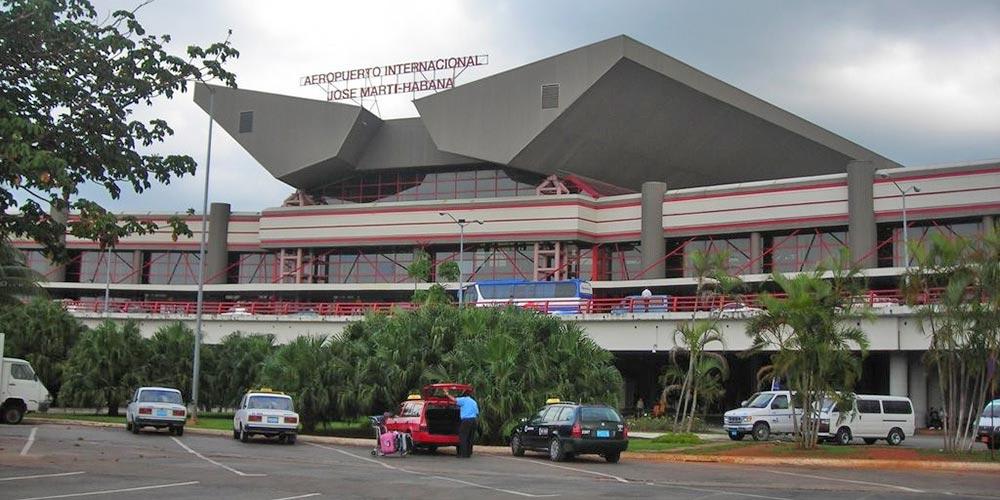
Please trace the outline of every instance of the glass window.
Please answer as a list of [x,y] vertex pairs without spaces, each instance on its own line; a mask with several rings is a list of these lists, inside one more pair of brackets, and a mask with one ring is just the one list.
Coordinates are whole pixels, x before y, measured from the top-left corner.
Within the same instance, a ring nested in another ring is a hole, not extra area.
[[543,422],[548,423],[556,421],[561,410],[561,407],[556,406],[552,406],[547,409],[543,417]]
[[[80,254],[78,282],[87,283],[104,283],[107,279],[107,273],[108,251],[82,251]],[[133,274],[133,252],[111,252],[111,283],[118,283]]]
[[538,424],[544,421],[545,414],[550,407],[544,407],[536,413],[532,418],[530,422],[534,424]]
[[240,256],[238,265],[239,271],[238,283],[270,283],[274,281],[274,273],[277,259],[274,254],[251,253]]
[[329,204],[358,203],[385,201],[438,200],[535,195],[535,186],[543,180],[541,175],[519,172],[518,177],[527,179],[527,183],[517,181],[511,178],[503,169],[488,168],[475,170],[416,173],[401,171],[385,171],[360,175],[319,189],[311,194]]
[[726,269],[731,273],[745,272],[748,266],[750,251],[750,238],[721,238],[720,239],[689,241],[684,248],[684,276],[696,276],[696,271],[689,257],[696,251],[709,254],[727,253]]
[[422,402],[408,402],[403,404],[401,409],[400,416],[405,417],[419,417],[422,405]]
[[859,399],[856,401],[857,407],[859,412],[865,414],[878,414],[882,413],[880,405],[878,400],[869,400]]
[[34,380],[34,374],[29,365],[21,363],[15,363],[11,365],[11,374],[13,378],[21,380]]
[[192,252],[149,252],[148,257],[145,283],[154,284],[197,284],[197,273],[199,258],[197,254]]
[[580,407],[580,420],[585,423],[614,422],[621,422],[622,420],[618,412],[611,408],[607,407],[585,407]]
[[260,409],[279,410],[292,411],[292,401],[290,397],[274,396],[260,396],[256,395],[250,397],[248,403],[247,407],[251,409]]
[[912,408],[910,402],[906,401],[890,400],[882,400],[882,406],[885,414],[912,414]]
[[766,408],[773,397],[773,394],[763,393],[757,394],[748,401],[747,407],[752,408]]
[[815,269],[820,264],[838,258],[841,249],[846,248],[846,232],[841,231],[827,232],[818,232],[790,235],[777,235],[772,237],[772,245],[770,256],[772,270],[782,272],[795,272]]
[[788,397],[785,395],[780,395],[775,397],[771,405],[771,409],[789,409]]
[[569,422],[575,419],[575,408],[567,406],[562,408],[560,415],[559,413],[558,420],[561,422]]
[[138,398],[138,402],[149,403],[160,403],[183,404],[180,392],[173,391],[150,389],[140,391]]
[[984,409],[982,414],[982,418],[1000,417],[1000,403],[993,402],[987,405]]

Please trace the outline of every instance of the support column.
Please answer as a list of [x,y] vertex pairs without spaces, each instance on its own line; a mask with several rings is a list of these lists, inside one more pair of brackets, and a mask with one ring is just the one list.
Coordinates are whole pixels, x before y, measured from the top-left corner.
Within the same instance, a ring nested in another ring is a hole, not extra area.
[[[65,282],[66,278],[66,265],[63,263],[56,263],[50,262],[50,270],[47,274],[46,281],[53,282]],[[68,209],[60,210],[53,206],[50,206],[50,216],[57,222],[65,226],[68,221]],[[65,246],[67,229],[63,230],[61,234],[58,238],[61,244]]]
[[642,187],[641,202],[641,257],[642,269],[646,270],[642,278],[649,279],[666,278],[666,264],[664,259],[666,247],[663,228],[663,204],[666,191],[666,183],[652,181],[643,183]]
[[225,203],[212,203],[209,213],[208,222],[208,234],[206,250],[205,277],[206,283],[213,284],[227,283],[225,270],[228,264],[228,226],[230,214],[230,205]]
[[889,395],[896,396],[907,396],[908,390],[909,374],[909,365],[906,351],[895,351],[889,353]]
[[991,215],[987,215],[983,217],[983,227],[985,233],[991,229],[995,229],[995,217]]
[[763,272],[763,257],[762,238],[760,232],[752,232],[750,235],[750,254],[751,264],[749,270],[749,274],[759,274]]
[[923,352],[910,352],[908,357],[909,359],[909,397],[913,405],[916,427],[921,428],[926,427],[926,415],[928,407],[928,394],[927,371],[922,359]]
[[863,268],[877,268],[877,252],[874,251],[877,241],[874,207],[873,189],[875,170],[873,163],[869,161],[853,161],[847,164],[848,194],[848,211],[849,223],[848,234],[849,244],[852,260],[856,262]]

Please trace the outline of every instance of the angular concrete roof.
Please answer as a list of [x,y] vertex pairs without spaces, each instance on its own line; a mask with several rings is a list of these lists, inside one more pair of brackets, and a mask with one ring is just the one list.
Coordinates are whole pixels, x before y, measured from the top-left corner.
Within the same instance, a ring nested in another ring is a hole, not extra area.
[[[844,172],[850,160],[869,160],[881,169],[900,165],[846,139],[746,93],[628,37],[618,36],[413,101],[421,117],[384,121],[358,106],[215,87],[215,119],[275,177],[295,187],[309,189],[334,182],[362,170],[456,166],[488,162],[543,174],[570,172],[637,191],[644,181],[663,180],[673,189],[696,186]],[[253,110],[254,131],[238,133],[239,112]],[[558,102],[542,107],[542,86],[558,85]],[[208,86],[198,85],[194,100],[207,111]]]

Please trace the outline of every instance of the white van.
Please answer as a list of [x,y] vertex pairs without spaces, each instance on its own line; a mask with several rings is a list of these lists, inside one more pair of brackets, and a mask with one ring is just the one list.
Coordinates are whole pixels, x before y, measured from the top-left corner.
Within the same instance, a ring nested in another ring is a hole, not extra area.
[[820,413],[819,432],[820,439],[831,440],[843,445],[850,444],[853,439],[860,438],[867,444],[873,444],[878,440],[885,440],[891,445],[898,445],[908,437],[914,435],[915,429],[913,406],[911,400],[905,397],[878,395],[855,395],[852,406],[848,411],[840,408],[841,404],[831,399],[824,400]]
[[[47,389],[38,379],[29,362],[23,359],[11,358],[2,358],[2,369],[0,369],[0,422],[8,424],[19,424],[26,413],[34,411],[46,411],[51,401],[51,397]],[[2,345],[0,345],[0,354],[2,354]]]
[[[792,391],[764,391],[753,395],[747,400],[742,402],[741,408],[728,411],[724,414],[724,427],[731,440],[739,441],[749,434],[756,440],[760,441],[767,440],[771,434],[787,434],[793,432],[793,412],[791,407]],[[801,416],[801,409],[796,409],[794,414]]]

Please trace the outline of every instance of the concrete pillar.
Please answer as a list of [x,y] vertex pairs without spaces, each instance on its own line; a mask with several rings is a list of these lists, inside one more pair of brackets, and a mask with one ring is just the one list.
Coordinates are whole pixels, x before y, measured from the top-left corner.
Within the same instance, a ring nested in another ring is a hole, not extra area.
[[983,227],[984,233],[989,231],[991,229],[995,229],[995,224],[996,224],[994,216],[990,215],[983,216]]
[[749,269],[749,273],[754,274],[759,274],[763,272],[763,258],[762,237],[759,232],[752,232],[750,235],[750,254],[751,264]]
[[666,265],[664,257],[666,253],[666,245],[663,228],[663,204],[666,191],[666,183],[652,181],[643,183],[642,187],[641,202],[641,257],[642,267],[645,271],[642,278],[649,279],[666,278]]
[[226,284],[226,274],[225,270],[228,265],[228,225],[230,214],[230,205],[225,203],[211,203],[208,220],[208,234],[206,247],[205,282],[209,284]]
[[[51,267],[46,276],[46,281],[53,282],[65,282],[66,278],[66,266],[62,263],[50,263]],[[66,226],[68,219],[68,210],[60,210],[53,206],[50,206],[50,216],[57,222]],[[64,230],[58,239],[61,244],[65,245],[66,239],[66,230]]]
[[927,371],[922,359],[923,352],[910,352],[908,357],[909,359],[909,397],[913,404],[916,428],[921,428],[926,427],[926,415],[928,407],[928,394]]
[[889,353],[889,395],[898,396],[907,396],[908,390],[909,374],[908,376],[909,366],[907,353],[903,351],[897,351]]
[[874,251],[877,241],[874,207],[873,189],[875,170],[873,163],[869,161],[852,161],[847,166],[848,192],[848,208],[849,226],[848,231],[849,247],[853,261],[857,262],[862,268],[872,268],[877,267],[877,252]]

